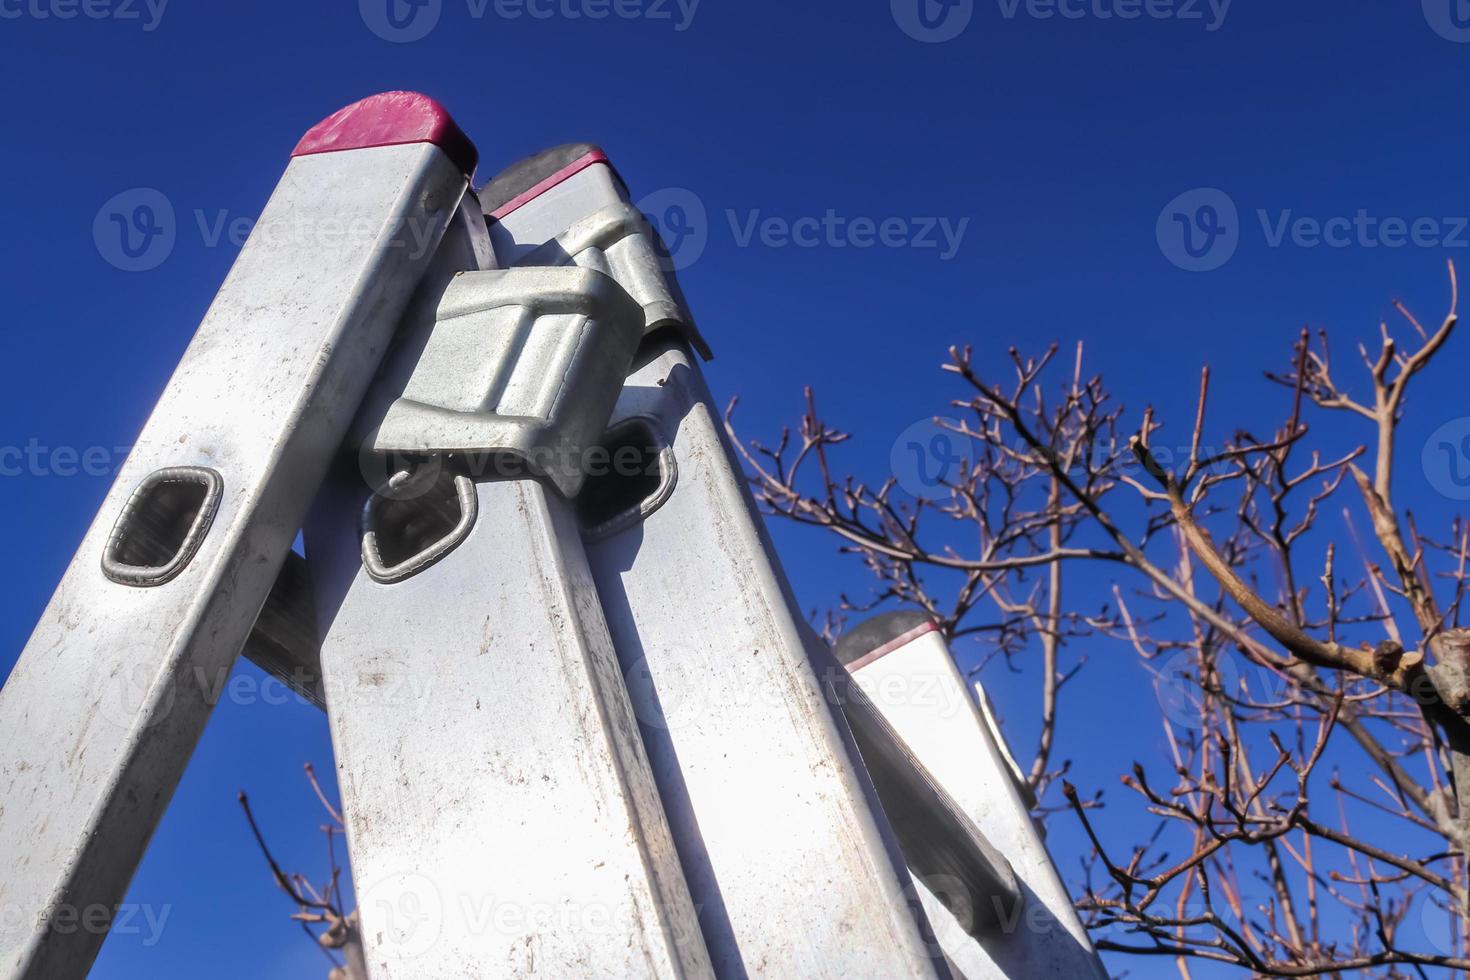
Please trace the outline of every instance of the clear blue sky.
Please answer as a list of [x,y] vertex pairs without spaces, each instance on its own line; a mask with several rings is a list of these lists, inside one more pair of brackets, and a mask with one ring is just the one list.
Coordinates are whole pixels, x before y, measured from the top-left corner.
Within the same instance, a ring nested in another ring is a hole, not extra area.
[[[1088,361],[1133,408],[1151,400],[1175,419],[1188,412],[1201,362],[1213,362],[1221,405],[1241,424],[1264,423],[1279,406],[1260,378],[1306,322],[1367,341],[1397,295],[1433,319],[1443,312],[1445,258],[1470,254],[1463,86],[1470,50],[1447,1],[1379,3],[1156,0],[1127,20],[1128,0],[1072,0],[1067,18],[1038,3],[972,0],[926,31],[912,0],[766,1],[433,0],[403,31],[426,37],[396,41],[384,0],[221,4],[184,0],[0,0],[0,78],[5,86],[0,365],[0,459],[7,561],[0,565],[0,673],[8,671],[109,484],[107,456],[135,435],[236,253],[228,223],[257,215],[303,130],[340,106],[377,91],[407,87],[440,98],[481,148],[481,179],[524,154],[568,140],[601,142],[639,195],[678,187],[704,207],[706,245],[681,278],[717,358],[709,374],[720,399],[740,393],[746,430],[769,435],[800,410],[800,386],[812,382],[829,417],[861,434],[850,459],[881,471],[896,434],[958,393],[936,369],[951,342],[1000,358],[1007,346],[1088,340]],[[109,939],[95,976],[321,977],[324,961],[290,925],[235,806],[235,790],[247,788],[286,865],[310,871],[322,867],[317,812],[299,772],[307,759],[331,773],[326,721],[312,709],[244,698],[220,706],[133,886],[132,901],[171,907],[165,929]],[[1110,790],[1132,758],[1160,758],[1158,725],[1120,720],[1153,710],[1147,681],[1124,649],[1099,647],[1069,706],[1059,754],[1075,759],[1078,783]],[[822,536],[777,528],[777,539],[804,605],[823,606],[865,582]],[[105,204],[156,189],[173,209],[172,246],[132,261],[108,235]],[[1157,228],[1166,203],[1198,188],[1217,188],[1237,210],[1236,230],[1197,259],[1217,196],[1184,199],[1196,222],[1190,244]],[[1022,754],[1031,750],[1035,681],[997,674],[991,685]],[[1463,347],[1440,404],[1422,404],[1405,437],[1409,446],[1466,409]],[[1280,220],[1353,218],[1362,212],[1374,221],[1335,245],[1273,235]],[[759,230],[765,218],[824,220],[831,211],[842,229],[809,248]],[[1452,506],[1415,471],[1413,453],[1403,483],[1406,502],[1442,518]],[[885,245],[854,220],[898,218]],[[1079,851],[1076,833],[1058,827],[1052,840],[1070,862]],[[1388,218],[1429,222],[1396,246]]]

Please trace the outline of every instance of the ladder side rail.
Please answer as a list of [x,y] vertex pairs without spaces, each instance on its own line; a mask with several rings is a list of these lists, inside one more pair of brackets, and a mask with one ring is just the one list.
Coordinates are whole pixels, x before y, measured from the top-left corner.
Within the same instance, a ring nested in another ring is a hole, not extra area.
[[268,592],[401,313],[467,186],[474,150],[465,142],[448,151],[435,141],[457,131],[436,104],[401,92],[372,133],[414,141],[380,146],[352,124],[352,106],[332,118],[336,142],[322,142],[320,126],[299,147],[142,432],[0,695],[0,777],[8,786],[0,820],[0,976],[53,979],[84,976],[104,938],[96,929],[73,928],[78,914],[110,916],[123,895]]
[[[935,779],[1009,863],[1022,888],[1019,905],[989,894],[975,894],[957,880],[919,883],[937,935],[947,954],[966,978],[1107,977],[1026,804],[1008,755],[959,671],[938,627],[921,612],[876,616],[839,642],[836,652],[870,702]],[[969,922],[959,920],[951,909],[989,905],[975,912],[997,923],[975,936]]]
[[[471,271],[457,277],[401,352],[410,361],[390,364],[358,427],[367,450],[392,438],[390,457],[412,460],[438,489],[368,487],[359,466],[374,453],[347,446],[305,529],[318,617],[325,630],[320,661],[369,967],[375,980],[432,976],[542,976],[711,977],[709,960],[597,599],[571,504],[556,487],[576,490],[581,474],[562,465],[533,466],[537,440],[559,440],[556,456],[577,459],[587,433],[600,434],[642,327],[641,310],[610,278],[588,270]],[[391,514],[407,529],[452,503],[459,512],[445,538],[395,548]],[[436,453],[428,436],[417,454],[403,449],[415,423],[457,445]]]

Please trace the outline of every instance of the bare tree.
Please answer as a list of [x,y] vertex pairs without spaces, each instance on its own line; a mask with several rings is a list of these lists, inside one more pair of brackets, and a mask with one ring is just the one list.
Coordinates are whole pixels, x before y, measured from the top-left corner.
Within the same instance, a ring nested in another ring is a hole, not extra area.
[[[1152,409],[1130,424],[1099,378],[1084,374],[1082,347],[1064,367],[1055,347],[1034,358],[1012,351],[1003,377],[986,374],[968,347],[949,350],[958,392],[940,425],[959,464],[927,494],[908,494],[893,477],[870,484],[837,468],[846,434],[822,421],[809,388],[801,424],[771,445],[738,438],[729,410],[725,422],[767,512],[829,532],[878,579],[872,597],[842,598],[828,625],[886,603],[923,608],[952,639],[977,643],[983,656],[1039,668],[1040,733],[1026,776],[1044,811],[1070,810],[1093,843],[1077,902],[1101,949],[1172,959],[1184,978],[1195,959],[1231,964],[1261,976],[1306,976],[1364,969],[1401,977],[1470,970],[1470,630],[1457,629],[1467,582],[1470,526],[1462,517],[1431,534],[1395,503],[1396,442],[1411,383],[1445,348],[1456,328],[1457,286],[1451,265],[1449,315],[1429,331],[1400,303],[1396,331],[1384,324],[1373,351],[1360,345],[1363,395],[1339,382],[1327,334],[1303,332],[1282,369],[1266,376],[1281,394],[1283,422],[1269,435],[1240,430],[1217,442],[1208,368],[1200,376],[1197,410],[1176,451],[1168,451]],[[1139,764],[1121,778],[1139,806],[1134,837],[1114,840],[1096,827],[1099,788],[1074,789],[1056,744],[1058,710],[1087,650],[1131,650],[1158,673],[1161,686],[1190,695],[1160,714],[1174,771],[1151,774]],[[1410,912],[1446,923],[1434,940],[1399,941]],[[1352,443],[1330,448],[1341,431]]]
[[330,821],[320,828],[326,839],[328,870],[326,882],[317,888],[306,876],[296,873],[288,874],[283,871],[265,841],[245,793],[239,792],[238,799],[255,840],[269,868],[274,882],[298,908],[290,917],[323,952],[330,964],[327,980],[368,980],[357,910],[346,911],[342,889],[342,867],[337,860],[337,841],[343,837],[345,829],[340,811],[328,801],[317,779],[312,765],[308,762],[304,767],[308,782]]

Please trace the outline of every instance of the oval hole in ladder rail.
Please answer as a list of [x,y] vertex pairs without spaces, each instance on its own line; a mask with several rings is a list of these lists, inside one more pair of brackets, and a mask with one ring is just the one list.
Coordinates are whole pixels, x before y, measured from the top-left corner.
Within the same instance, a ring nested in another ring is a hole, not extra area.
[[176,467],[158,470],[148,476],[133,493],[113,529],[103,554],[102,569],[107,578],[119,584],[140,587],[160,586],[176,577],[196,554],[215,517],[223,491],[223,480],[217,471],[200,467]]
[[653,419],[637,416],[617,422],[607,431],[597,452],[589,456],[590,472],[575,502],[585,539],[593,541],[608,537],[645,519],[666,502],[673,490],[678,474],[673,452]]
[[401,472],[393,477],[386,489],[373,494],[363,510],[361,552],[365,569],[374,580],[387,585],[407,579],[440,560],[467,538],[476,520],[478,503],[474,482],[454,463],[435,460],[417,473]]

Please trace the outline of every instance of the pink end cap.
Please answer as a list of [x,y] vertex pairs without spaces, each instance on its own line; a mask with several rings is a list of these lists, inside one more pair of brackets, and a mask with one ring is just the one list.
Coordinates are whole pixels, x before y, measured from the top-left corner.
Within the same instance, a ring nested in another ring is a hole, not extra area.
[[940,626],[931,620],[911,629],[846,665],[848,672],[854,672],[880,659],[931,632],[939,632]]
[[494,210],[489,216],[493,221],[501,219],[580,172],[599,163],[611,166],[609,159],[602,150],[592,150]]
[[425,142],[437,145],[468,178],[472,175],[479,155],[473,144],[438,102],[422,94],[402,91],[375,95],[343,108],[320,122],[305,134],[292,153],[294,157],[365,148]]

